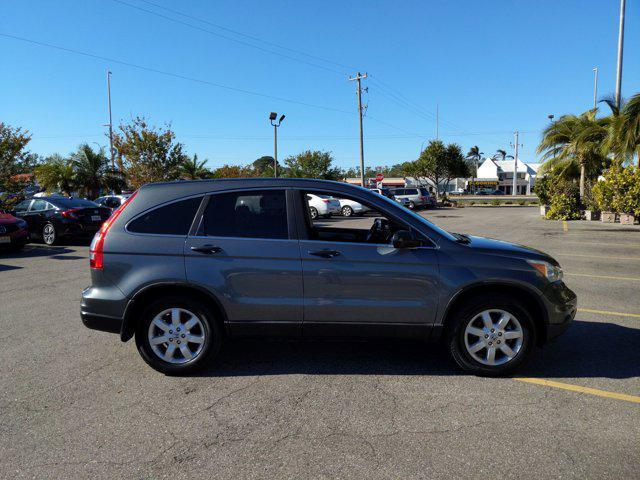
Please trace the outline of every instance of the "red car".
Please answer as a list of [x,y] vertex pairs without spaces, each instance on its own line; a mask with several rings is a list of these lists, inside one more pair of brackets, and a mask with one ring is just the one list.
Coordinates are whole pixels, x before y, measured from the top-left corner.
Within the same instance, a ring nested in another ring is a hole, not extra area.
[[27,222],[10,214],[0,212],[0,248],[11,248],[17,250],[22,249],[28,241],[28,231]]

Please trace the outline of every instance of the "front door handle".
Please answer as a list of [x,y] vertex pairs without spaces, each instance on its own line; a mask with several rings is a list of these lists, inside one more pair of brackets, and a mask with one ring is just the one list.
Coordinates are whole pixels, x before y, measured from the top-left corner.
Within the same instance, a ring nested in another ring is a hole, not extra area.
[[201,246],[192,246],[189,248],[193,251],[207,254],[211,254],[218,253],[222,252],[222,248],[216,246],[210,245],[203,245]]
[[340,255],[340,252],[334,250],[330,250],[326,249],[324,250],[312,251],[308,251],[308,254],[316,256],[323,258],[332,258]]

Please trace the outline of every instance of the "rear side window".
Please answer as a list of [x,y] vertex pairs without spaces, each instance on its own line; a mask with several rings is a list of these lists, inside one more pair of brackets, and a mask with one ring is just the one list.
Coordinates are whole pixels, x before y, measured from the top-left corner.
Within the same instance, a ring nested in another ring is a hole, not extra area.
[[211,196],[198,231],[198,235],[224,237],[262,238],[269,239],[288,239],[288,230],[285,190],[263,190],[261,191],[248,191],[217,194]]
[[406,189],[405,191],[405,195],[416,195],[418,194],[418,190],[416,189]]
[[427,189],[425,188],[420,188],[420,191],[423,196],[429,196],[429,193]]
[[175,202],[152,210],[135,219],[128,225],[127,230],[133,233],[160,234],[171,235],[187,235],[192,223],[197,210],[201,202],[202,197],[198,197]]

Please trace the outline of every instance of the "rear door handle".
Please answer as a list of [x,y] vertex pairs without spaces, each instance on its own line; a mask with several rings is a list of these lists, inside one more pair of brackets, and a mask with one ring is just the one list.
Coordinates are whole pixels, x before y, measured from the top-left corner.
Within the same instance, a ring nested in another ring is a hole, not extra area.
[[222,252],[222,248],[216,246],[210,245],[203,245],[201,246],[192,246],[189,248],[193,251],[207,254],[211,254],[218,253]]
[[339,256],[341,254],[338,251],[325,249],[325,250],[312,251],[308,251],[308,254],[316,256],[323,258],[331,258]]

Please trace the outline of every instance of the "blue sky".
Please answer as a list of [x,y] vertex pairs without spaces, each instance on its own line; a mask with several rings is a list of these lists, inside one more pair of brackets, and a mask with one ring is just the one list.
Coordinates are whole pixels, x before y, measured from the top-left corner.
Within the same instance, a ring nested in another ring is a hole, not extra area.
[[[111,68],[114,123],[142,114],[155,124],[170,122],[187,151],[208,159],[212,168],[226,163],[245,164],[273,151],[272,129],[267,122],[270,110],[287,114],[279,133],[279,158],[310,148],[332,151],[339,166],[356,166],[359,156],[355,85],[346,78],[358,69],[373,76],[362,83],[369,87],[365,125],[365,157],[368,165],[385,165],[415,159],[423,142],[436,136],[434,113],[439,104],[441,139],[458,142],[466,150],[476,144],[488,155],[500,147],[510,151],[514,130],[521,130],[521,159],[533,162],[540,131],[547,122],[547,114],[577,113],[592,107],[594,65],[599,68],[599,95],[614,92],[619,4],[617,0],[455,1],[263,1],[149,0],[158,7],[142,0],[3,1],[0,32],[203,81],[197,82],[0,36],[0,56],[3,66],[0,78],[0,120],[32,131],[31,151],[43,154],[71,152],[82,140],[107,145],[103,124],[108,123],[105,70]],[[640,92],[640,2],[627,2],[623,95]],[[213,83],[275,97],[269,98],[217,87]],[[173,9],[196,18],[182,16],[157,6]],[[148,13],[153,11],[179,22]]]

